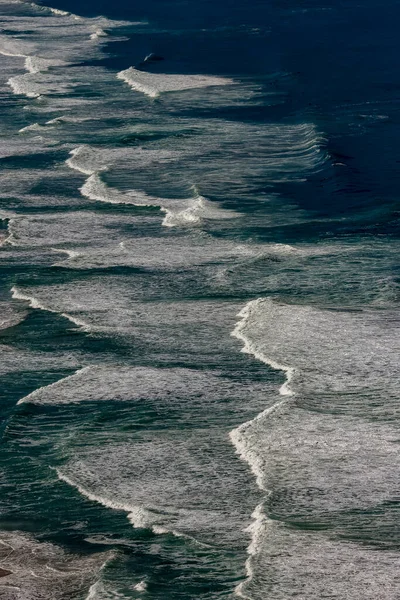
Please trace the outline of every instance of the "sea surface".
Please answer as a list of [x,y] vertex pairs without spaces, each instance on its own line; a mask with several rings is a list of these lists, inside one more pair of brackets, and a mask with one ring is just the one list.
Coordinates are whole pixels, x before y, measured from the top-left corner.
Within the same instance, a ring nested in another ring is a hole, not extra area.
[[0,0],[0,363],[1,389],[0,598],[6,600],[213,600],[237,597],[246,600],[394,600],[400,598],[399,535],[400,165],[400,3],[396,0],[133,0],[95,1],[55,0],[51,6],[16,0]]

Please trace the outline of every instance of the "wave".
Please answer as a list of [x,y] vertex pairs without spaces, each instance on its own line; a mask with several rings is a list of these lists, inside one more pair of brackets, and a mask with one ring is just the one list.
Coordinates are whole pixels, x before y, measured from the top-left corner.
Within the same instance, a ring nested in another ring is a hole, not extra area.
[[96,40],[103,37],[108,37],[108,34],[102,29],[98,29],[90,35],[90,39],[95,40]]
[[[297,392],[305,395],[329,393],[334,392],[338,394],[351,390],[375,392],[380,389],[378,372],[383,371],[390,375],[386,384],[386,391],[394,391],[391,381],[396,372],[395,362],[391,357],[394,350],[398,348],[398,329],[395,325],[395,313],[383,313],[372,307],[367,309],[337,310],[322,309],[307,305],[287,304],[275,302],[270,298],[260,298],[246,306],[238,331],[247,342],[246,349],[275,368],[284,370],[289,380],[281,387],[281,394],[291,394],[294,386]],[[273,348],[274,360],[265,358],[269,347]],[[329,331],[329,341],[326,337]]]
[[64,61],[56,59],[49,59],[41,58],[37,56],[27,56],[25,63],[25,67],[29,73],[36,74],[41,72],[46,71],[52,67],[57,66],[65,66],[69,64]]
[[65,475],[60,469],[56,468],[55,469],[59,479],[78,490],[81,495],[92,501],[111,509],[126,512],[128,520],[135,529],[150,529],[154,534],[163,535],[169,534],[179,538],[185,538],[203,547],[210,547],[209,545],[199,541],[195,538],[191,536],[171,528],[163,526],[167,515],[166,510],[162,515],[156,510],[119,502],[115,500],[111,500],[102,496],[95,494],[88,490],[69,476]]
[[37,132],[46,131],[47,128],[43,126],[38,123],[34,123],[30,125],[24,127],[19,130],[19,133],[24,133],[34,131],[32,132]]
[[25,293],[15,286],[11,287],[12,297],[18,300],[28,301],[30,308],[42,310],[56,314],[58,314],[71,322],[75,325],[83,330],[89,330],[89,325],[80,319],[65,312],[59,312],[56,310],[44,305],[38,300],[34,297],[30,295]]
[[68,260],[71,260],[79,258],[82,254],[83,253],[73,250],[58,248],[52,248],[53,251],[57,253],[62,253],[67,254],[68,258]]
[[102,166],[98,164],[99,160],[99,155],[94,149],[86,145],[82,145],[70,151],[71,157],[65,161],[66,163],[71,169],[76,170],[82,173],[90,176],[102,170],[107,170],[107,165]]
[[[157,207],[166,214],[163,220],[162,225],[169,227],[189,225],[198,225],[205,219],[230,219],[240,216],[237,213],[219,208],[202,196],[198,195],[192,198],[182,199],[170,199],[153,197],[141,191],[132,190],[128,192],[121,192],[118,190],[111,190],[101,179],[99,175],[95,173],[88,178],[80,190],[82,195],[92,200],[114,204],[129,204],[134,206],[153,207]],[[83,170],[81,166],[79,170]]]
[[46,120],[46,125],[56,125],[64,123],[78,123],[83,122],[87,120],[91,120],[91,117],[74,117],[62,115],[61,116],[53,118],[47,121]]
[[128,161],[130,167],[134,166],[137,168],[152,168],[173,161],[183,153],[181,152],[163,148],[155,150],[151,149],[144,149],[140,147],[131,148],[123,147],[95,147],[83,144],[70,151],[70,158],[66,160],[66,164],[71,168],[87,175],[97,174],[103,171],[107,171],[114,167],[119,167]]
[[59,9],[43,5],[38,4],[34,2],[27,2],[24,0],[12,0],[16,3],[22,5],[26,5],[31,7],[39,11],[44,12],[48,12],[60,16],[71,16],[77,19],[81,18],[72,13]]
[[255,316],[260,305],[266,302],[264,298],[260,298],[250,302],[242,309],[238,315],[241,319],[236,326],[231,335],[242,341],[245,344],[241,351],[244,353],[252,354],[259,360],[270,366],[274,369],[285,372],[286,380],[279,390],[280,395],[289,396],[293,395],[293,392],[290,388],[290,383],[293,377],[295,370],[293,367],[282,365],[272,359],[267,357],[259,350],[255,344],[248,339],[244,333],[250,320]]
[[[127,517],[134,528],[147,528],[153,530],[155,524],[161,520],[161,517],[142,507],[123,503],[116,500],[112,500],[95,494],[88,490],[75,480],[63,473],[60,469],[56,468],[55,470],[59,479],[72,487],[76,488],[81,494],[90,500],[98,503],[108,508],[128,513]],[[158,533],[158,531],[154,531],[154,533]]]
[[134,589],[139,592],[143,592],[147,590],[147,584],[145,580],[141,580],[141,581],[134,585]]
[[198,75],[183,75],[161,74],[155,74],[143,71],[130,67],[129,69],[122,71],[117,74],[118,78],[126,82],[130,87],[136,91],[142,92],[152,98],[158,97],[161,93],[168,92],[174,92],[197,88],[200,88],[234,84],[233,80],[227,78]]

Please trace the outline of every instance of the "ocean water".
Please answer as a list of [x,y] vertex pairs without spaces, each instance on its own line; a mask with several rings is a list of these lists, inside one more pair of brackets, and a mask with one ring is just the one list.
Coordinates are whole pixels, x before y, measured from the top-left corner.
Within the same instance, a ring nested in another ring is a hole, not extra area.
[[0,597],[6,600],[242,599],[249,600],[394,600],[399,597],[399,370],[400,330],[399,257],[400,115],[398,72],[400,7],[397,1],[303,0],[233,2],[229,0],[79,2],[55,0],[51,6],[14,0],[0,0],[0,279],[1,475],[0,518]]

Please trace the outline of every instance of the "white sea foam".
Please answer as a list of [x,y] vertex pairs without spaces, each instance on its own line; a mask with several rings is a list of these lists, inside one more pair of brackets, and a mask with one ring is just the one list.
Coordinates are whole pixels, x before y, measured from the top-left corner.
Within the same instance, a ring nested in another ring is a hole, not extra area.
[[56,75],[46,69],[45,71],[37,71],[12,77],[7,81],[14,93],[20,95],[24,95],[30,98],[39,98],[46,94],[58,94],[71,92],[79,83],[71,78],[70,80],[59,74]]
[[215,86],[228,85],[234,82],[230,79],[226,78],[198,75],[185,75],[155,74],[138,70],[132,67],[118,73],[117,77],[130,85],[135,90],[154,98],[165,92],[179,91],[196,88],[201,88]]
[[81,18],[76,15],[72,15],[72,13],[58,9],[50,7],[45,7],[48,8],[53,14],[63,16],[71,16],[71,14],[74,18],[78,19]]
[[35,89],[36,87],[34,83],[29,82],[26,75],[22,75],[13,77],[8,80],[8,83],[13,91],[17,95],[25,95],[29,98],[38,98],[41,96],[40,92]]
[[12,38],[8,36],[4,35],[0,35],[0,54],[11,57],[20,58],[26,58],[30,53],[34,53],[35,49],[35,45],[29,40]]
[[4,344],[0,344],[0,351],[1,355],[0,366],[0,373],[3,375],[12,374],[16,374],[29,371],[37,373],[44,371],[55,370],[60,369],[60,365],[66,369],[77,369],[80,363],[72,353],[54,352],[50,355],[46,352],[32,351],[24,350]]
[[81,256],[81,252],[75,251],[76,250],[62,249],[52,248],[53,251],[59,253],[63,253],[67,254],[69,260],[74,259],[75,259]]
[[[226,302],[212,300],[199,302],[195,300],[185,301],[166,301],[161,299],[157,287],[149,289],[148,281],[139,276],[135,296],[132,296],[130,277],[119,276],[118,280],[106,274],[95,279],[70,281],[69,283],[35,286],[25,289],[18,288],[19,296],[28,301],[32,301],[51,311],[79,324],[83,329],[114,337],[122,337],[128,340],[140,340],[140,344],[147,344],[156,353],[175,352],[177,357],[193,353],[196,344],[200,352],[209,353],[211,335],[215,348],[215,354],[224,346],[234,347],[233,341],[223,335],[223,331],[230,328],[233,320],[233,314],[226,310]],[[154,281],[160,281],[162,288],[169,285],[170,275],[166,274],[159,279],[158,275]],[[234,312],[237,307],[237,303],[230,306]],[[196,324],[196,338],[192,336]],[[152,294],[152,298],[149,302],[149,290]]]
[[[264,259],[274,261],[284,259],[300,253],[294,248],[279,244],[242,244],[216,238],[196,228],[187,228],[183,231],[171,232],[161,237],[153,235],[154,216],[135,215],[101,214],[90,211],[80,211],[52,212],[48,211],[31,215],[18,216],[9,222],[8,229],[10,244],[17,248],[30,249],[37,254],[39,260],[48,250],[67,256],[67,260],[59,258],[56,265],[76,269],[103,268],[114,266],[129,266],[163,270],[178,268],[204,267],[208,269],[207,277],[210,278],[210,285],[219,287],[221,283],[221,273],[225,271],[231,273],[235,269],[248,270],[250,265]],[[134,238],[127,234],[127,228],[139,226],[149,227],[149,234]],[[86,235],[89,229],[91,233],[90,238]]]
[[296,390],[302,394],[345,393],[354,390],[358,392],[377,391],[381,387],[378,382],[381,371],[391,375],[386,383],[386,389],[394,392],[391,381],[397,379],[396,369],[393,357],[400,347],[397,327],[391,313],[384,314],[376,310],[351,311],[341,310],[322,310],[306,305],[293,305],[275,302],[268,298],[263,298],[252,303],[239,330],[249,341],[249,350],[263,358],[271,346],[275,364],[291,365],[289,371],[283,366],[290,378],[289,384],[280,390],[282,394],[291,390],[295,383]]
[[268,535],[268,530],[271,525],[272,521],[266,517],[263,511],[263,504],[259,504],[255,509],[251,516],[253,520],[246,530],[251,536],[251,542],[247,549],[248,557],[245,564],[246,579],[237,585],[234,591],[235,595],[246,600],[253,600],[252,596],[248,595],[246,592],[246,588],[251,581],[253,580],[254,574],[253,562],[260,552],[264,540]]
[[115,590],[113,586],[111,587],[101,579],[97,580],[90,588],[85,600],[130,600],[130,596],[128,596],[121,591]]
[[70,151],[71,158],[67,159],[66,164],[71,168],[87,175],[97,174],[102,171],[110,170],[116,167],[120,168],[121,166],[126,164],[137,169],[158,167],[175,161],[183,152],[172,149],[145,149],[138,147],[97,147],[86,145],[82,145]]
[[[111,251],[126,235],[115,226],[132,226],[146,221],[127,215],[123,217],[118,215],[109,215],[105,217],[95,212],[84,211],[52,212],[47,210],[44,214],[42,211],[32,215],[26,214],[11,218],[8,223],[9,244],[20,248],[41,249],[68,255],[68,259],[77,259],[82,255],[97,251],[103,248],[105,253]],[[91,235],[89,239],[87,233],[90,228]]]

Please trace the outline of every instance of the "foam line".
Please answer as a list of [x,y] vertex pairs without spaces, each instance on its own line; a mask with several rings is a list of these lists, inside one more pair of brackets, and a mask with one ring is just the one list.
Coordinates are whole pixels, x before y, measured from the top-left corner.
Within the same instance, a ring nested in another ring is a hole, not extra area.
[[286,381],[281,387],[279,391],[280,394],[286,396],[292,396],[293,392],[290,388],[290,383],[292,380],[295,371],[293,367],[282,365],[260,353],[256,347],[245,336],[243,332],[246,327],[247,323],[251,318],[256,308],[266,300],[264,298],[260,298],[250,302],[240,311],[238,315],[241,319],[234,329],[231,335],[242,341],[245,345],[240,352],[251,354],[255,356],[259,360],[270,366],[274,369],[284,371],[286,376]]
[[[287,397],[258,414],[255,418],[242,424],[230,432],[230,439],[241,459],[247,463],[255,476],[258,487],[263,491],[268,493],[264,483],[264,476],[263,461],[246,439],[246,432],[254,423],[277,411],[289,402],[289,397],[295,395],[289,386],[295,372],[294,368],[282,365],[264,355],[246,338],[244,331],[257,306],[264,302],[263,298],[248,302],[238,315],[241,319],[237,324],[231,335],[242,341],[244,345],[241,352],[251,354],[274,369],[283,371],[286,376],[286,380],[279,390],[280,395]],[[253,557],[257,555],[266,530],[270,521],[263,512],[263,502],[257,506],[252,515],[253,521],[247,530],[251,535],[251,542],[247,549],[248,557],[245,565],[246,573],[246,579],[235,588],[235,594],[245,600],[252,600],[245,593],[245,587],[254,575],[252,564]]]

